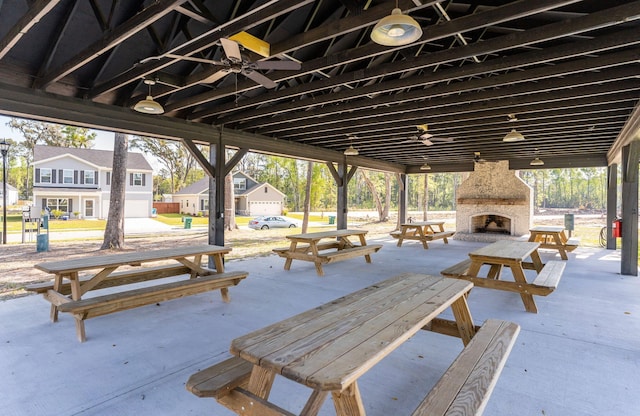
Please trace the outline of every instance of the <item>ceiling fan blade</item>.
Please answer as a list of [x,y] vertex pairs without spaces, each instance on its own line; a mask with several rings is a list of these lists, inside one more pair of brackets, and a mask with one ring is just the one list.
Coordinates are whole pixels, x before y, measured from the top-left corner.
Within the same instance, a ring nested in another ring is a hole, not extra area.
[[277,85],[275,82],[263,75],[258,72],[250,70],[243,70],[241,73],[255,82],[262,85],[266,88],[271,89],[275,88]]
[[455,140],[452,138],[434,137],[432,137],[431,140],[445,142],[452,142]]
[[252,64],[252,68],[255,64],[255,69],[270,70],[301,70],[301,64],[294,61],[289,61],[273,60],[271,61],[258,61]]
[[423,139],[421,140],[424,145],[428,146],[432,146],[434,144],[431,140],[427,139]]
[[213,83],[222,78],[226,76],[229,72],[230,71],[225,70],[222,70],[218,71],[206,78],[199,82],[204,83]]
[[220,38],[225,54],[230,61],[235,62],[242,62],[242,58],[239,46],[237,42],[230,40],[226,38]]
[[428,133],[424,133],[419,136],[419,138],[422,140],[427,140],[432,138],[433,136],[432,134]]

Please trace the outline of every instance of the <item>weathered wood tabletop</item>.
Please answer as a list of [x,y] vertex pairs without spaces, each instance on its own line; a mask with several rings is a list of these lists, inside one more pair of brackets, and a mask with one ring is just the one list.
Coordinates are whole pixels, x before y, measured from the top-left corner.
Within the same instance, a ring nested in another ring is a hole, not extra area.
[[444,225],[444,221],[436,220],[431,220],[427,221],[409,222],[400,225],[400,232],[398,236],[398,241],[397,246],[400,248],[405,240],[416,240],[420,241],[425,249],[428,249],[428,241],[432,241],[433,239],[442,238],[445,244],[448,244],[447,237],[453,235],[453,232],[449,233],[445,233]]
[[565,232],[565,228],[561,226],[536,226],[530,229],[530,233],[529,242],[540,242],[540,248],[547,249],[557,250],[563,260],[568,260],[567,252],[576,248],[577,244],[569,244],[569,240]]
[[472,287],[471,283],[465,281],[412,273],[406,273],[371,286],[308,311],[233,340],[231,346],[231,352],[254,364],[248,391],[266,400],[274,378],[278,374],[315,389],[310,401],[323,400],[327,392],[331,392],[338,415],[364,415],[364,409],[357,384],[358,378],[435,318],[448,307],[452,308],[459,334],[466,346],[475,333],[475,329],[465,296]]

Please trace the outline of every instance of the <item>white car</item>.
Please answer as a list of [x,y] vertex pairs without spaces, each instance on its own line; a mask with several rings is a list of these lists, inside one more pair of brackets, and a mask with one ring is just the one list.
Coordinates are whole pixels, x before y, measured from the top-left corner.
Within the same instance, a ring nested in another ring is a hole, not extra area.
[[249,221],[248,227],[254,229],[260,229],[264,230],[272,228],[293,228],[298,227],[296,223],[284,217],[280,216],[261,216]]

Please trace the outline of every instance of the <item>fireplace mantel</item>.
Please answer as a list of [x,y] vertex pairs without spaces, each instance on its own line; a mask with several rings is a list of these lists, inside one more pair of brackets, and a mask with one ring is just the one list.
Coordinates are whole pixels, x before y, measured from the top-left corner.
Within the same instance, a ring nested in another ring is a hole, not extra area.
[[528,205],[529,203],[527,199],[521,198],[457,198],[457,204],[482,205]]

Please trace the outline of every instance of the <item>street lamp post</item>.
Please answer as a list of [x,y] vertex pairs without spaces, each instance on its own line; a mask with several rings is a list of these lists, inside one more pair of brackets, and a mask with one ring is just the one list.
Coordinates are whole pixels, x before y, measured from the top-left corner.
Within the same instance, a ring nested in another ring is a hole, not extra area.
[[7,202],[7,163],[7,156],[10,145],[5,139],[0,140],[0,141],[0,151],[2,155],[3,163],[3,225],[2,240],[2,244],[7,245],[7,208],[6,210]]

